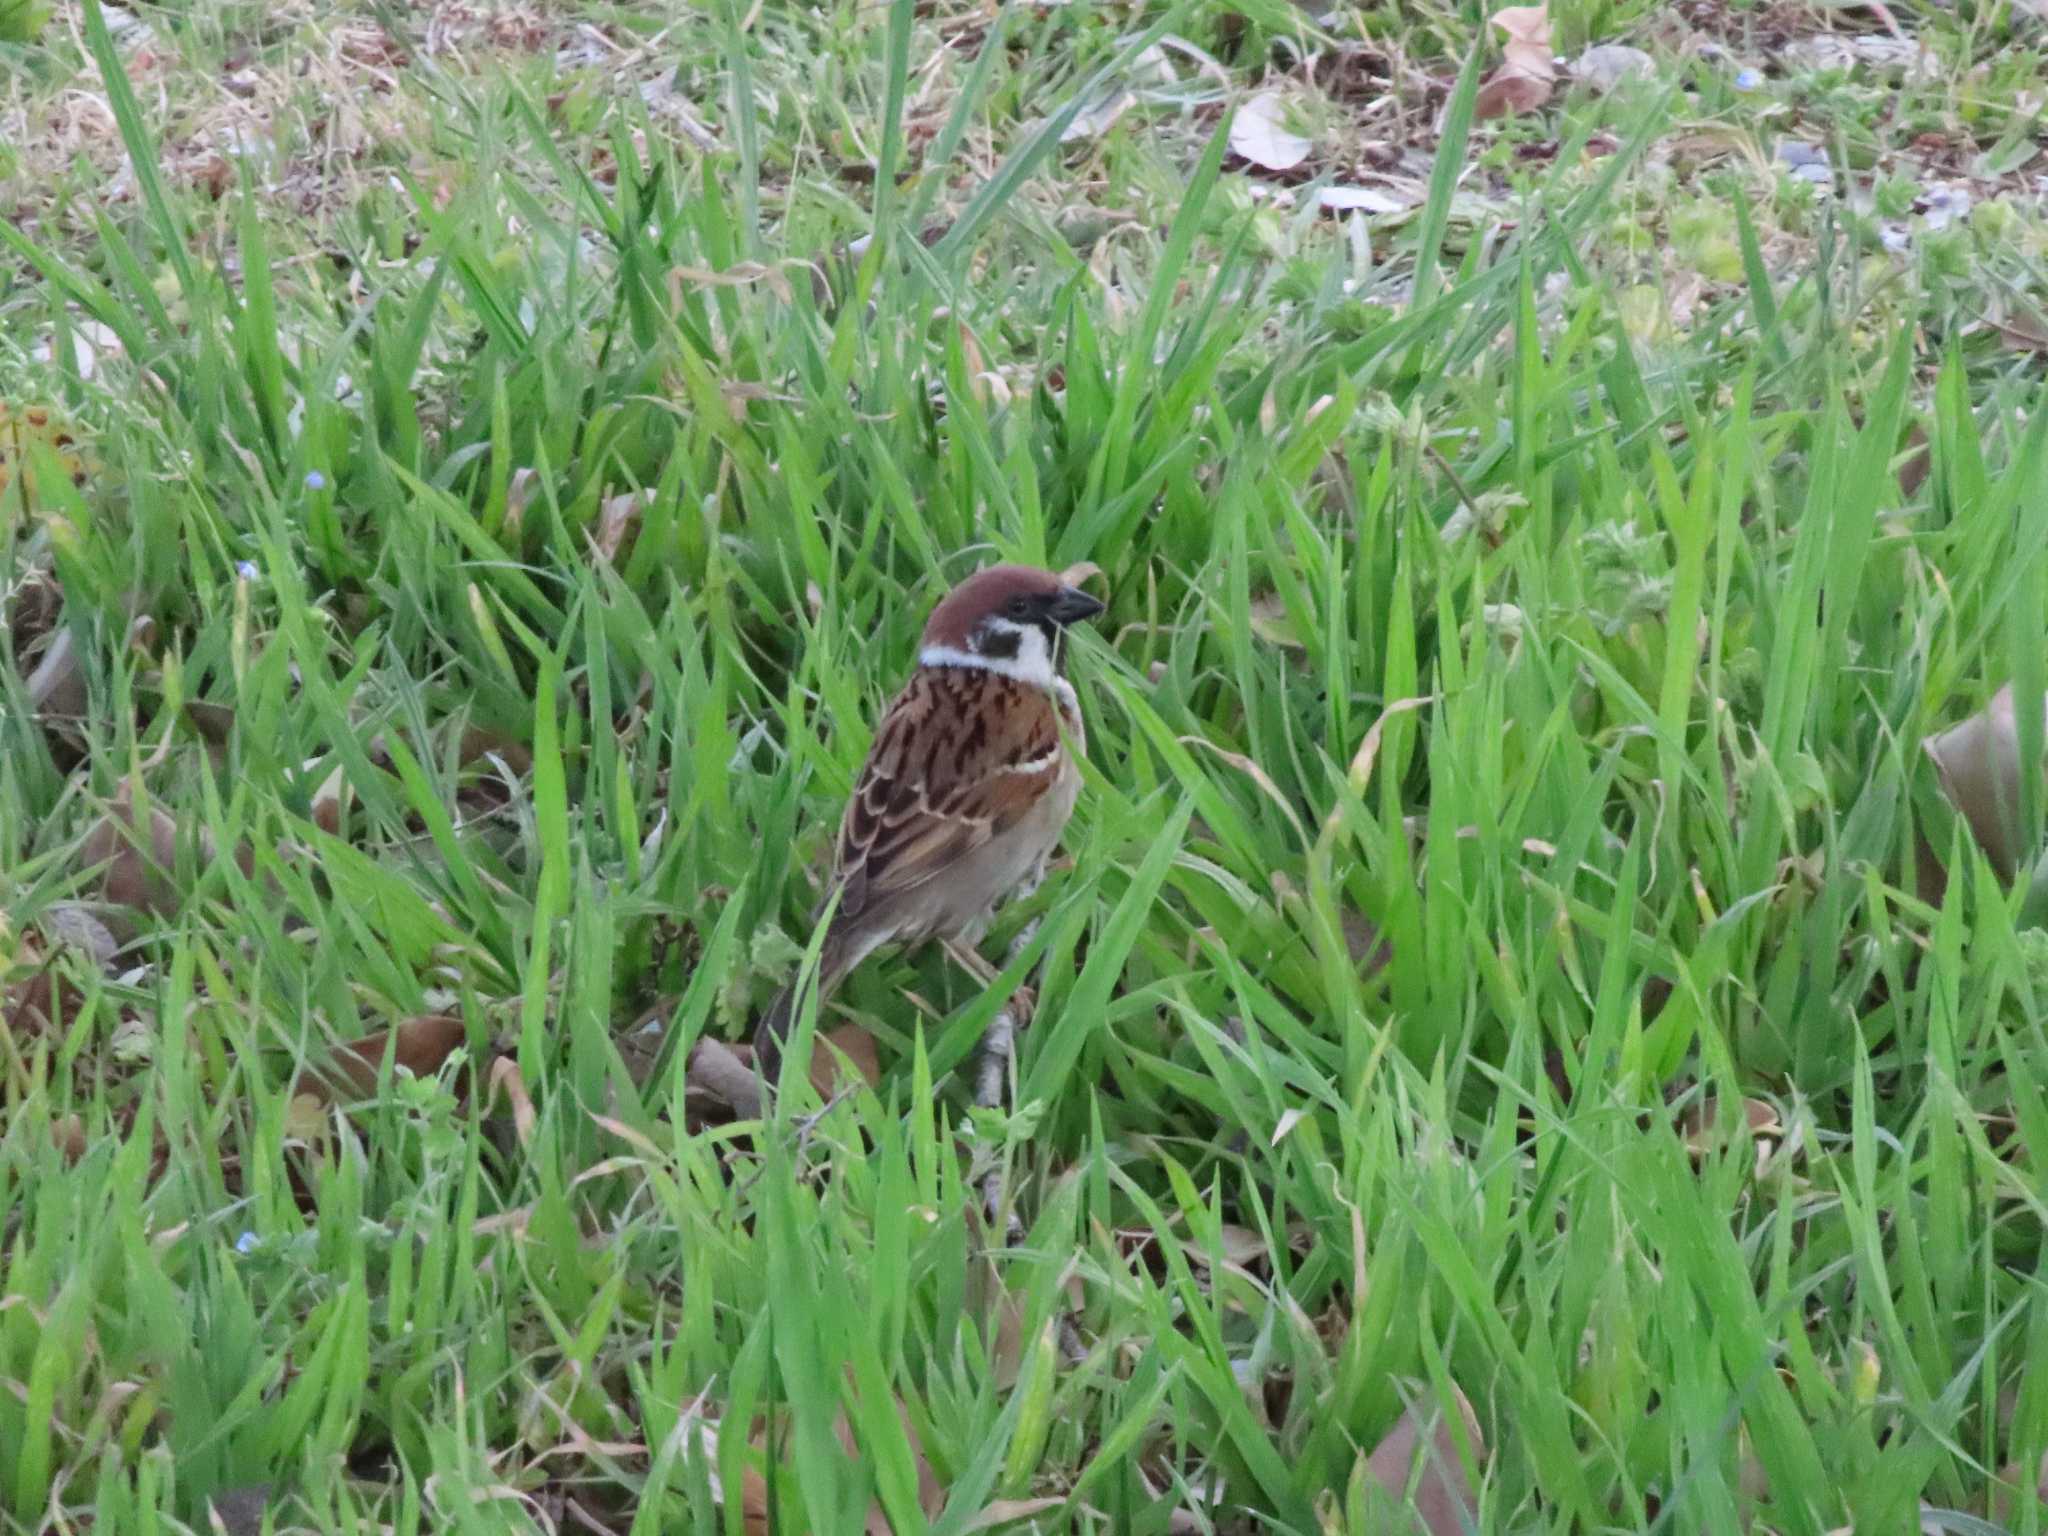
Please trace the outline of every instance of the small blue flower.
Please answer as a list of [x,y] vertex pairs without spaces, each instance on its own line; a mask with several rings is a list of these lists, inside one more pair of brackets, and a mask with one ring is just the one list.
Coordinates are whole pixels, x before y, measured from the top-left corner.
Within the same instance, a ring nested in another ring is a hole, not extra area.
[[256,581],[260,574],[258,568],[253,562],[246,560],[237,562],[237,571],[240,578],[246,581]]
[[237,1239],[234,1246],[238,1253],[246,1255],[255,1250],[260,1244],[260,1237],[252,1230],[245,1230]]
[[318,492],[325,489],[328,483],[324,474],[316,469],[306,473],[304,480],[304,486],[310,491]]
[[1743,92],[1752,92],[1762,88],[1763,78],[1760,72],[1753,68],[1744,68],[1735,75],[1733,83],[1735,90]]

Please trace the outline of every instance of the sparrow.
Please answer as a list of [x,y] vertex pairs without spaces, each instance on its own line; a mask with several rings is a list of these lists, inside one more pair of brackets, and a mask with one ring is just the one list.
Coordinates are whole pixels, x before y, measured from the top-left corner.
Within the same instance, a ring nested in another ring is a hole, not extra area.
[[[1035,890],[1076,804],[1085,736],[1076,693],[1060,671],[1066,628],[1102,612],[1103,603],[1040,568],[1005,563],[979,571],[955,587],[933,610],[923,632],[915,670],[882,719],[841,821],[824,907],[838,896],[821,948],[817,987],[821,1002],[847,973],[883,944],[978,940],[1000,904]],[[755,1059],[772,1080],[793,1018],[794,983],[775,999],[755,1030]]]

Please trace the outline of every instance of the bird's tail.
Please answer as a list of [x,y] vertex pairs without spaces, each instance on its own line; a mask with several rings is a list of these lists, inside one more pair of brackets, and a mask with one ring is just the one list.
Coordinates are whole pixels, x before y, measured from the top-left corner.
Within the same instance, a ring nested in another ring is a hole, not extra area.
[[[784,1046],[793,1028],[799,977],[779,992],[757,1023],[754,1036],[754,1060],[765,1081],[772,1087],[779,1077]],[[829,935],[821,955],[817,974],[816,991],[820,1007],[846,968],[845,959],[840,948]]]

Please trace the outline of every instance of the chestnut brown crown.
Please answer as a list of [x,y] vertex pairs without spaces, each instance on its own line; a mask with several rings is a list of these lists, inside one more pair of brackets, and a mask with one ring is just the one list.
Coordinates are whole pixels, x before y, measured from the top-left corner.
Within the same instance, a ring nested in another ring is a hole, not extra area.
[[1062,629],[1100,613],[1104,604],[1049,571],[1020,564],[1000,564],[980,571],[962,581],[935,607],[924,630],[923,645],[972,653],[992,634],[1011,633],[1028,626],[1041,630],[1051,643]]

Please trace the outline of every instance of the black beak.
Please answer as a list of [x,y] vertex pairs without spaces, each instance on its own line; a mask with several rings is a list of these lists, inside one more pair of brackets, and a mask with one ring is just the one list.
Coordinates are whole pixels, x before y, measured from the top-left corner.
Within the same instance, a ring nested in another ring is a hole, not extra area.
[[1046,614],[1054,623],[1064,626],[1086,620],[1102,612],[1105,605],[1099,600],[1077,588],[1062,585],[1047,603]]

